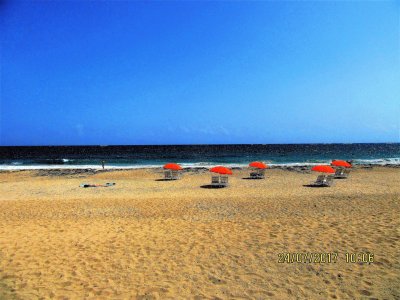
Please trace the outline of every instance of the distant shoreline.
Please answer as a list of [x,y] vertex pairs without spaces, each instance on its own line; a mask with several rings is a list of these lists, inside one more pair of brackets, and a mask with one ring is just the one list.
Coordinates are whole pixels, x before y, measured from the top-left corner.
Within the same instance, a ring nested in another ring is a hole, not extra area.
[[[163,167],[138,167],[128,168],[130,167],[122,168],[105,168],[104,170],[100,168],[60,168],[28,169],[21,169],[1,170],[0,168],[0,173],[29,172],[37,172],[37,176],[57,176],[80,175],[92,175],[101,173],[123,171],[143,170],[147,170],[152,171],[158,173],[163,171]],[[269,166],[268,169],[289,171],[304,173],[311,173],[311,165],[299,165],[297,166]],[[400,164],[372,165],[374,164],[359,164],[353,166],[353,169],[360,169],[385,168],[400,168]],[[209,171],[209,167],[187,167],[182,169],[185,174],[191,172],[196,173],[201,173]],[[250,168],[246,166],[241,167],[235,166],[230,168],[235,171],[250,170]]]
[[[129,170],[135,170],[152,169],[150,170],[162,169],[162,165],[136,165],[126,166],[106,165],[104,170],[100,164],[98,165],[20,165],[0,165],[0,172],[15,171],[27,171],[50,170],[83,170],[106,171]],[[287,170],[300,169],[302,170],[309,169],[313,166],[318,165],[329,165],[329,162],[307,163],[301,163],[271,164],[267,162],[268,168],[271,169],[280,169]],[[180,164],[185,171],[208,169],[217,165],[223,165],[232,169],[240,170],[249,168],[247,164],[212,163],[201,165]],[[390,163],[353,163],[353,169],[360,168],[387,167],[395,168],[400,167],[400,162],[394,162]]]

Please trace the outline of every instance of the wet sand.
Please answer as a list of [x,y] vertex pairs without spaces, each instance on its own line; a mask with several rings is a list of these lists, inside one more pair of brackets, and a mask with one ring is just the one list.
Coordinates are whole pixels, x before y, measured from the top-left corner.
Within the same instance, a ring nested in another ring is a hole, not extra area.
[[[234,171],[228,188],[218,189],[201,188],[210,184],[210,172],[187,172],[180,181],[159,181],[162,175],[154,170],[132,170],[58,176],[44,176],[37,171],[5,172],[0,174],[0,298],[33,299],[47,298],[64,299],[400,299],[400,169],[377,167],[370,169],[357,169],[352,172],[349,179],[336,181],[332,188],[313,188],[302,186],[314,181],[317,175],[281,170],[267,170],[266,180],[247,180],[248,170]],[[278,263],[278,254],[287,253],[338,252],[337,263]],[[374,263],[346,263],[345,252],[374,254]],[[79,188],[80,183],[100,183],[115,182],[113,187]]]

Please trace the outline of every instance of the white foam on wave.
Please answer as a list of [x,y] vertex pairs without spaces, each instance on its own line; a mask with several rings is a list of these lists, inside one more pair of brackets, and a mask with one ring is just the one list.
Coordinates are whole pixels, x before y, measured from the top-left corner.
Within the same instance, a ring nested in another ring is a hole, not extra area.
[[[102,166],[96,165],[17,165],[0,165],[0,170],[10,171],[27,170],[41,170],[64,169],[87,169],[102,170]],[[210,168],[216,166],[222,165],[231,168],[239,167],[243,168],[249,166],[246,164],[232,164],[210,163],[181,163],[182,168]],[[156,164],[148,165],[142,164],[144,165],[123,165],[125,166],[117,165],[106,165],[104,169],[147,169],[162,168],[164,164],[154,165]]]
[[[21,170],[40,170],[63,169],[90,169],[101,170],[103,166],[95,165],[25,165],[21,166],[9,165],[0,165],[0,170],[16,171]],[[163,167],[160,165],[130,165],[122,166],[110,165],[105,167],[105,169],[135,169],[152,168],[156,168]]]
[[[95,165],[33,165],[21,165],[23,164],[12,162],[14,163],[0,165],[0,170],[12,171],[25,170],[35,170],[66,169],[90,169],[101,170],[102,166],[97,164]],[[178,163],[184,168],[210,168],[215,166],[222,165],[231,168],[243,168],[248,167],[248,163],[231,163],[209,162]],[[400,165],[400,158],[394,157],[396,158],[368,159],[353,159],[353,165],[363,165],[367,164],[376,165]],[[330,165],[331,160],[321,161],[315,162],[296,162],[278,163],[266,161],[267,165],[271,167],[309,167],[322,164]],[[133,165],[106,165],[104,169],[135,169],[162,168],[164,164],[137,164]]]
[[244,167],[248,166],[248,164],[230,163],[224,163],[206,162],[200,162],[196,163],[178,163],[184,168],[210,168],[216,166],[223,166],[231,168],[240,167]]
[[304,167],[320,165],[329,165],[331,161],[328,161],[324,162],[302,162],[284,163],[269,163],[268,166],[275,167]]
[[400,158],[394,157],[396,158],[390,158],[372,159],[356,159],[352,162],[355,164],[364,164],[383,165],[400,165]]

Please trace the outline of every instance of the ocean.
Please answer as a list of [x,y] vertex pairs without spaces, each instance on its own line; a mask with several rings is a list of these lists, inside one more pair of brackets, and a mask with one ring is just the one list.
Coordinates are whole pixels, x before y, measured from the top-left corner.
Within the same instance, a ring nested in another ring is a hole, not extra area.
[[155,168],[160,167],[169,162],[175,162],[180,164],[184,167],[208,167],[216,165],[224,165],[230,167],[240,167],[247,166],[250,161],[263,161],[272,166],[307,166],[319,164],[328,164],[334,159],[352,160],[354,164],[391,165],[400,165],[400,143],[389,143],[385,144],[263,144],[211,145],[179,145],[157,146],[62,146],[12,147],[6,146],[0,147],[0,170],[46,169],[77,168],[101,168],[101,162],[105,161],[106,168]]

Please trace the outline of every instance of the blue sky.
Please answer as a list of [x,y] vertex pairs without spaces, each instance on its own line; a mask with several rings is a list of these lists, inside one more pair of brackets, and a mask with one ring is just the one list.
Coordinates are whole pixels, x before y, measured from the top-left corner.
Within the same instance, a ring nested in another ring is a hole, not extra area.
[[3,1],[0,5],[1,55],[0,145],[64,145],[257,143],[400,142],[399,118],[400,114],[400,34],[399,5],[397,1],[345,2],[265,2],[259,1],[207,2],[65,1],[46,1],[24,2]]

